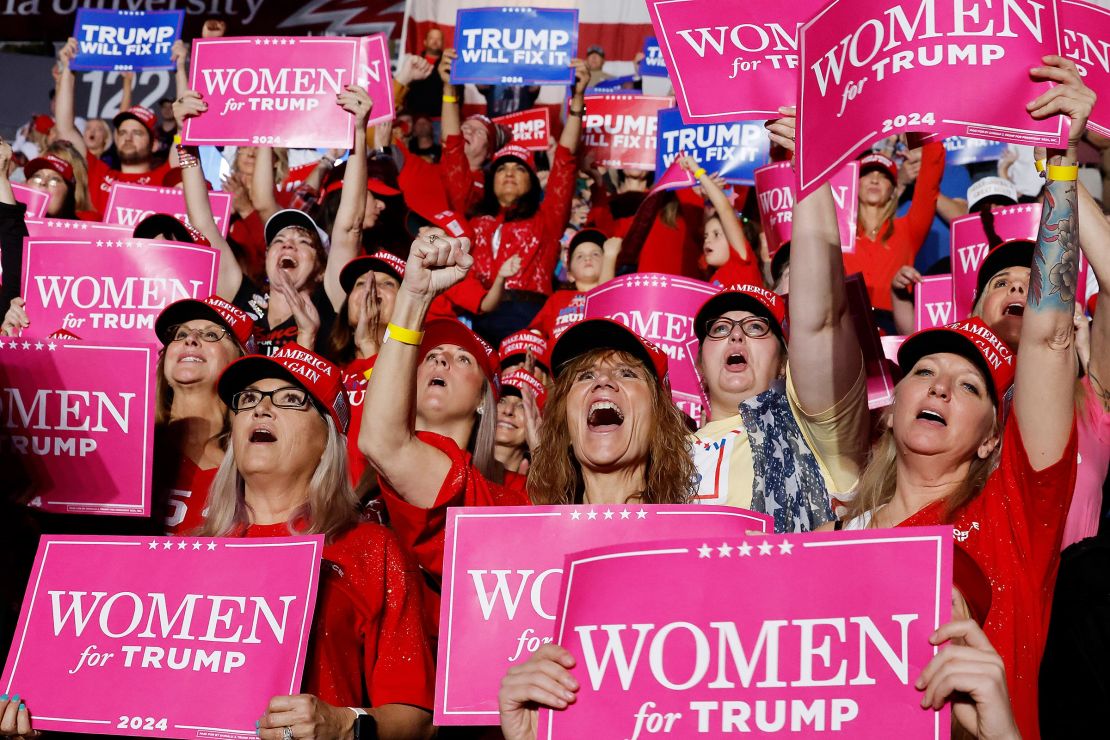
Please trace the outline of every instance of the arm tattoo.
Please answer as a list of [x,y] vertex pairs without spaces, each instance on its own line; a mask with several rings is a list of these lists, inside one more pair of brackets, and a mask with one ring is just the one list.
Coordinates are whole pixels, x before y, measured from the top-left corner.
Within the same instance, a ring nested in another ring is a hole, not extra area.
[[1033,310],[1063,310],[1072,313],[1076,296],[1079,240],[1077,219],[1078,215],[1077,188],[1075,181],[1050,182],[1045,191],[1038,240],[1031,267],[1028,305]]

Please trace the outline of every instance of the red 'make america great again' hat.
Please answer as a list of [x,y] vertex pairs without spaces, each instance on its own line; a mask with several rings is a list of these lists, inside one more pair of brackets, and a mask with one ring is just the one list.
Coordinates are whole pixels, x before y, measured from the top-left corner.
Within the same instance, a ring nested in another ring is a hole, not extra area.
[[991,330],[987,324],[977,317],[942,327],[937,327],[920,331],[908,337],[898,349],[898,363],[905,374],[923,357],[937,353],[952,353],[965,357],[978,367],[987,381],[993,400],[1001,412],[1000,399],[1004,397],[1013,382],[1015,373],[1015,354],[1009,346]]

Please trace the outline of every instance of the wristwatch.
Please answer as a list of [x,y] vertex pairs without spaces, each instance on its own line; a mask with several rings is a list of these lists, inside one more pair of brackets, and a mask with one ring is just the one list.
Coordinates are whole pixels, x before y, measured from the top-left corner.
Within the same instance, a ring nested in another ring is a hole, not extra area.
[[353,734],[354,740],[377,740],[379,736],[378,734],[376,720],[373,716],[363,712],[356,717],[353,727]]

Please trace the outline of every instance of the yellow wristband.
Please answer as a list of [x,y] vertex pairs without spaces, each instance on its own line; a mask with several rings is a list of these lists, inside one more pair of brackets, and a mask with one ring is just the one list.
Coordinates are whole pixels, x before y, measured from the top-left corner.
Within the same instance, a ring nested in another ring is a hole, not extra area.
[[413,346],[420,346],[424,335],[424,331],[417,331],[398,326],[392,323],[388,323],[385,337],[387,339],[393,339],[401,343]]
[[369,368],[371,369],[366,370],[363,375],[364,379],[368,381],[370,380],[373,369],[374,368]]
[[1046,161],[1043,159],[1035,159],[1035,166],[1038,172],[1042,173],[1045,172],[1046,165]]
[[458,98],[453,95],[442,95],[442,102],[453,104],[458,103]]
[[1051,181],[1076,181],[1078,177],[1078,165],[1065,166],[1047,165],[1047,179]]
[[695,179],[699,179],[706,174],[706,169],[699,167],[694,171],[693,175]]
[[173,138],[173,143],[176,145],[182,144],[182,138],[180,134],[175,134]]

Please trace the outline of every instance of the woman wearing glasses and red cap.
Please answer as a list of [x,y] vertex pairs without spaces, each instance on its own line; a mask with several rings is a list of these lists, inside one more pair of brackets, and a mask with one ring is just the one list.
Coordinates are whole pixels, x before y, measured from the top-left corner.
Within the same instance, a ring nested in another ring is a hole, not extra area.
[[[443,319],[424,322],[433,300],[463,278],[471,266],[468,241],[429,230],[413,242],[384,342],[380,348],[366,391],[358,446],[376,469],[391,523],[403,544],[435,583],[441,578],[446,510],[451,506],[528,504],[527,497],[495,483],[502,480],[502,468],[493,455],[496,424],[496,387],[497,357],[493,349],[460,322]],[[438,621],[438,594],[429,587],[425,607],[430,634],[435,634]]]
[[259,736],[268,740],[351,737],[354,726],[360,724],[356,737],[430,737],[434,669],[422,626],[418,575],[392,533],[381,525],[359,522],[357,502],[347,476],[345,439],[350,412],[338,366],[293,343],[271,357],[254,355],[237,360],[221,374],[217,391],[233,413],[229,446],[213,484],[202,536],[274,537],[295,534],[325,534],[323,578],[302,687],[305,694],[273,697],[260,718]]
[[[1051,151],[1038,240],[1020,330],[1021,350],[1017,355],[982,319],[974,318],[911,336],[898,351],[904,378],[896,387],[894,404],[885,415],[886,428],[861,479],[844,528],[952,524],[958,540],[990,578],[993,588],[991,613],[984,630],[1004,660],[1017,723],[1024,738],[1038,737],[1037,680],[1059,560],[1060,542],[1076,476],[1077,447],[1074,396],[1077,362],[1074,344],[1074,287],[1078,265],[1079,239],[1075,149],[1095,99],[1068,61],[1052,56],[1030,74],[1062,83],[1028,106],[1036,119],[1063,114],[1071,119],[1068,150]],[[1013,412],[1003,423],[1004,400],[1013,382]]]
[[230,416],[216,389],[218,378],[231,363],[253,349],[252,333],[253,323],[245,313],[217,296],[201,300],[187,299],[170,304],[159,315],[155,323],[155,332],[163,346],[156,370],[156,384],[155,489],[162,496],[157,503],[167,505],[165,526],[169,534],[192,532],[203,523],[208,487],[226,451],[226,435],[230,427]]

